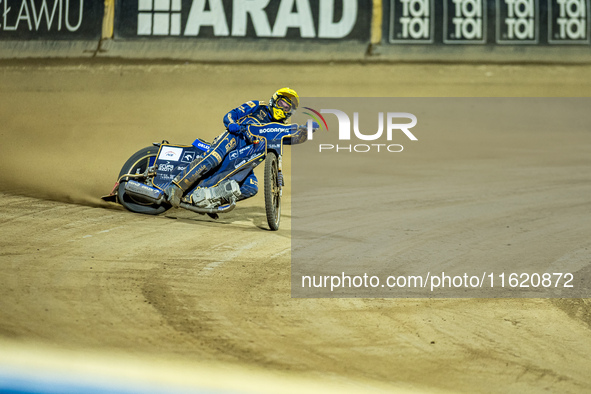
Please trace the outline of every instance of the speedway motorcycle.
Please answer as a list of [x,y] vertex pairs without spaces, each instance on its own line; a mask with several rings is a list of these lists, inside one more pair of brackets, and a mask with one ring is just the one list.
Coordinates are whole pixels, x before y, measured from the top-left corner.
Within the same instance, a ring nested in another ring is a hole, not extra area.
[[[254,144],[230,151],[219,165],[207,173],[184,194],[179,207],[200,214],[205,214],[217,219],[218,215],[232,211],[236,206],[237,200],[240,195],[240,184],[248,177],[250,170],[265,161],[264,180],[264,196],[267,221],[271,230],[275,231],[279,229],[281,213],[281,200],[284,183],[282,172],[282,157],[283,145],[301,144],[307,140],[307,129],[316,126],[311,124],[299,126],[293,124],[291,128],[282,128],[270,126],[251,126],[250,131],[257,139]],[[160,143],[155,143],[136,152],[124,164],[113,189],[109,195],[101,197],[106,201],[119,203],[129,211],[143,214],[156,215],[163,213],[172,207],[167,201],[164,191],[174,178],[192,162],[205,156],[212,144],[198,137],[191,145],[172,144],[165,140]],[[263,149],[257,144],[266,144]]]

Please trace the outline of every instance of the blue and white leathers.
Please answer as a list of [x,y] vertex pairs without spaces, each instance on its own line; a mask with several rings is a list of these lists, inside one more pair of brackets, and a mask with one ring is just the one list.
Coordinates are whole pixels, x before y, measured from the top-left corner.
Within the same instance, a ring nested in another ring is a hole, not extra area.
[[[244,126],[238,134],[242,141],[249,143],[255,138],[259,140],[259,144],[252,144],[256,146],[255,151],[266,153],[266,138],[259,138],[262,136],[258,133],[259,127],[248,127],[248,125],[266,126],[271,125],[279,127],[286,131],[293,130],[293,126],[284,122],[277,122],[272,116],[266,103],[261,101],[253,100],[245,103],[240,106],[233,109],[226,114],[223,119],[224,126],[228,128],[231,123],[235,123]],[[258,182],[253,170],[255,168],[251,168],[249,175],[243,184],[240,185],[242,194],[241,198],[246,198],[254,196],[258,191]]]
[[[266,129],[272,129],[275,133],[280,130],[285,133],[294,130],[297,126],[275,121],[269,112],[268,107],[265,103],[258,101],[249,101],[230,111],[224,116],[223,121],[226,128],[233,124],[242,126],[232,133],[227,131],[217,137],[203,158],[192,163],[172,181],[184,191],[189,189],[196,181],[224,162],[232,162],[236,164],[222,166],[220,173],[222,179],[243,172],[238,181],[241,193],[240,199],[245,199],[254,196],[258,191],[258,182],[253,170],[259,162],[263,160],[267,151],[267,141],[265,137]],[[198,187],[211,187],[218,183],[221,177],[217,176],[215,178],[205,179],[200,183]],[[225,159],[230,154],[238,157]],[[292,142],[286,139],[285,143],[289,144]],[[234,161],[240,157],[245,160]],[[227,171],[227,175],[222,175]]]

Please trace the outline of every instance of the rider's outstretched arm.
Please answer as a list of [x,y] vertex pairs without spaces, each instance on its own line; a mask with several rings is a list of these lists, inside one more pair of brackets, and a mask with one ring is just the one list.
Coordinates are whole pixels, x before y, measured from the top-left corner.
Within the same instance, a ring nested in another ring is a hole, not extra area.
[[[284,125],[290,129],[290,136],[283,139],[283,143],[286,145],[294,145],[303,143],[308,140],[308,128],[307,124],[297,125],[299,124],[290,124]],[[315,122],[313,122],[312,127],[313,133],[319,129],[319,125]]]
[[[307,124],[301,125],[295,124],[266,123],[268,124],[250,124],[245,131],[255,136],[259,135],[264,136],[268,133],[281,133],[285,136],[283,139],[283,144],[290,145],[300,144],[306,142],[308,138],[308,129]],[[313,122],[312,127],[315,132],[319,127],[317,123]]]
[[255,136],[264,136],[268,133],[283,133],[283,135],[289,135],[297,131],[298,124],[285,124],[274,122],[273,123],[255,124],[245,124],[245,132],[251,134]]

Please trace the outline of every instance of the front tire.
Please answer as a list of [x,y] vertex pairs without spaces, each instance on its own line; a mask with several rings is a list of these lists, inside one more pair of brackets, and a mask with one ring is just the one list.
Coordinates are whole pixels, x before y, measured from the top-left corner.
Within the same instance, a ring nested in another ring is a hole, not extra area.
[[264,191],[266,214],[269,226],[272,231],[277,231],[279,228],[281,212],[281,185],[279,179],[279,167],[277,155],[273,152],[269,152],[265,161],[264,186]]
[[[170,205],[163,205],[155,204],[151,202],[137,197],[133,197],[125,193],[125,182],[119,183],[117,195],[119,203],[127,209],[132,212],[151,215],[157,215],[170,209]],[[119,179],[126,174],[136,174],[145,172],[148,167],[154,164],[160,147],[151,146],[142,149],[137,152],[128,159],[123,166],[119,174]]]

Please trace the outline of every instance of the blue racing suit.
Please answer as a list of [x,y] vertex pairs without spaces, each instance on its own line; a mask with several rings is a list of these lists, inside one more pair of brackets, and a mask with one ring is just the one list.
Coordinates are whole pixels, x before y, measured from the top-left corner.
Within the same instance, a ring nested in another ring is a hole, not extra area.
[[[266,140],[251,133],[249,125],[264,126],[271,123],[274,127],[284,127],[288,130],[298,126],[275,121],[270,113],[267,104],[261,101],[249,101],[230,111],[223,117],[223,122],[226,129],[235,129],[231,132],[227,130],[216,138],[203,158],[196,160],[174,179],[173,183],[185,191],[206,173],[218,166],[230,151],[253,144],[256,150],[252,153],[259,153],[263,157],[266,153]],[[258,191],[258,181],[252,169],[240,186],[241,195],[239,199],[244,199],[254,196]],[[290,144],[290,140],[285,143]]]

